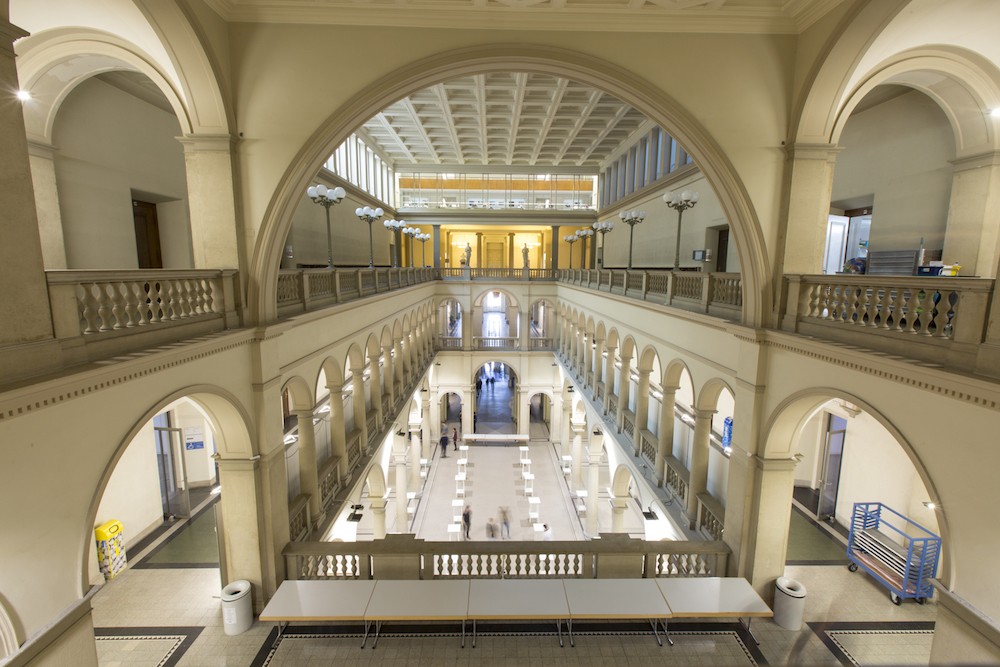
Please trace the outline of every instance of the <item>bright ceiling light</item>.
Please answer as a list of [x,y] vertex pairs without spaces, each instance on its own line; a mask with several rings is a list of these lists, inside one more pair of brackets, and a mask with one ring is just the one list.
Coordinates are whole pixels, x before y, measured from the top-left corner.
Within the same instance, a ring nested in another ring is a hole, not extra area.
[[32,97],[30,92],[26,90],[18,90],[16,94],[17,99],[23,102],[29,101]]
[[1000,107],[997,107],[990,110],[989,115],[994,118],[1000,118]]

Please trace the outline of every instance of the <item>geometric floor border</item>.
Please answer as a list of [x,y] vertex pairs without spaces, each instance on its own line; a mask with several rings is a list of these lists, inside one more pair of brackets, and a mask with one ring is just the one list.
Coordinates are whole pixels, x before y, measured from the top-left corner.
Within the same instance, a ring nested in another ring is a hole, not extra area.
[[204,629],[203,627],[99,627],[94,629],[95,639],[99,642],[150,640],[157,641],[172,640],[173,644],[166,652],[157,664],[157,667],[172,667],[176,665]]
[[[706,637],[730,637],[742,650],[748,665],[768,665],[767,660],[744,626],[738,622],[675,622],[668,624],[670,637],[679,645],[687,638]],[[268,667],[284,640],[333,638],[338,639],[355,639],[360,641],[364,635],[358,624],[348,625],[299,625],[287,626],[283,629],[281,641],[277,641],[277,628],[271,629],[250,667]],[[435,623],[422,625],[386,624],[379,639],[404,638],[450,638],[460,643],[461,626],[451,623]],[[573,637],[602,636],[627,636],[644,637],[654,643],[649,623],[587,623],[577,621],[573,628]],[[536,624],[492,623],[478,623],[479,637],[551,637],[552,641],[557,641],[557,634],[551,626],[540,622]],[[469,658],[475,657],[475,649],[471,648],[472,623],[466,622],[466,649],[470,651]],[[662,650],[669,651],[673,648],[664,640]],[[573,651],[567,639],[564,647],[569,651]],[[568,638],[564,624],[562,637]],[[371,635],[367,649],[371,649]],[[670,653],[664,653],[664,658],[668,658]]]
[[843,635],[894,635],[933,634],[935,622],[811,622],[807,624],[842,665],[856,667],[862,664],[850,652],[838,638]]

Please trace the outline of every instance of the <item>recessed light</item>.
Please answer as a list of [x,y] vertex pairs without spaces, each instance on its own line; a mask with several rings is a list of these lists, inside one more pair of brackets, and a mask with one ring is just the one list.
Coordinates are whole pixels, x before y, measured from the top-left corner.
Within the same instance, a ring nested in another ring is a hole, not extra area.
[[17,99],[23,102],[28,101],[32,99],[31,93],[26,90],[18,90],[16,94]]
[[997,107],[990,110],[989,115],[994,118],[1000,118],[1000,107]]
[[937,508],[937,504],[931,501],[925,501],[921,503],[927,508],[931,510],[933,510]]

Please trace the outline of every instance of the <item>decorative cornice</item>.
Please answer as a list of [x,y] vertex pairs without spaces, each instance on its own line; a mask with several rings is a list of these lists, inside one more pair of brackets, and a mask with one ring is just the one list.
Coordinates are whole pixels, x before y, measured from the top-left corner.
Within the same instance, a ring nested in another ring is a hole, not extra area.
[[1000,166],[1000,151],[990,151],[988,152],[966,156],[950,161],[954,172],[958,172],[986,167],[993,167]]
[[807,143],[799,142],[785,146],[785,151],[788,158],[796,160],[816,160],[830,162],[835,162],[843,148],[834,144],[818,143]]
[[248,346],[253,338],[253,331],[244,330],[234,333],[224,333],[184,342],[183,347],[177,348],[178,342],[143,352],[141,357],[114,359],[114,363],[102,366],[90,366],[72,373],[69,377],[62,376],[33,384],[28,390],[12,389],[0,393],[0,422],[122,384],[241,347]]

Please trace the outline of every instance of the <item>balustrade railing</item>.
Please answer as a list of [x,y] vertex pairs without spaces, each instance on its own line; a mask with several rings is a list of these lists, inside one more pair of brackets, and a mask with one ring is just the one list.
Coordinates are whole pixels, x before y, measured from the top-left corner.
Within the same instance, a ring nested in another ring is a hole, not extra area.
[[623,434],[627,435],[632,442],[635,442],[635,414],[627,409],[623,411],[623,419],[622,430]]
[[277,303],[279,315],[285,316],[324,307],[437,279],[438,271],[432,268],[362,268],[358,269],[319,269],[283,270],[278,274]]
[[324,510],[328,508],[337,494],[341,489],[339,470],[340,457],[331,457],[322,464],[318,472],[318,483],[320,495],[320,505]]
[[686,504],[688,499],[689,480],[690,476],[688,470],[681,462],[671,455],[665,456],[665,483],[673,493],[681,502]]
[[863,346],[912,358],[942,363],[964,370],[976,371],[978,347],[984,340],[995,281],[988,279],[937,277],[843,275],[787,275],[788,298],[781,327],[786,330]]
[[348,457],[348,470],[353,470],[359,461],[362,453],[361,434],[360,429],[356,429],[346,436],[346,446]]
[[441,350],[462,350],[462,337],[455,337],[439,336],[435,338],[435,348]]
[[310,496],[305,494],[299,494],[292,502],[289,507],[289,519],[290,537],[293,542],[300,542],[308,539],[311,534],[311,519],[309,509],[309,502]]
[[719,501],[708,492],[698,494],[696,498],[698,506],[697,529],[712,540],[721,540],[724,528],[725,514],[725,509]]
[[533,338],[529,339],[529,343],[530,349],[534,351],[541,350],[553,350],[555,347],[555,339],[542,337],[540,338]]
[[741,317],[743,304],[741,275],[737,273],[718,273],[683,271],[652,271],[617,269],[594,269],[590,270],[559,270],[558,277],[559,281],[591,289],[606,291],[685,310],[700,312],[736,321]]
[[655,465],[656,455],[658,448],[657,435],[646,429],[640,429],[640,452],[642,457],[651,465]]
[[56,270],[45,272],[55,336],[60,339],[82,338],[85,345],[115,339],[114,348],[122,351],[136,347],[123,339],[129,335],[143,333],[143,344],[167,342],[239,326],[242,307],[239,298],[240,291],[236,272],[231,270],[147,270],[101,271]]
[[602,400],[604,395],[605,389],[605,382],[598,382],[596,386],[595,393],[595,398],[598,400]]
[[610,393],[608,397],[609,414],[613,415],[617,415],[618,399],[617,394]]
[[556,279],[556,271],[552,269],[540,268],[529,269],[519,268],[495,268],[487,267],[467,268],[463,267],[459,268],[450,267],[438,269],[439,277],[444,280],[514,280],[551,281]]
[[474,337],[473,342],[474,348],[480,350],[514,350],[520,348],[520,339],[517,337]]
[[724,576],[730,549],[721,541],[669,541],[647,542],[619,534],[602,534],[600,540],[545,542],[429,542],[406,535],[390,535],[382,540],[359,542],[292,542],[283,550],[288,577],[292,579],[367,579],[377,572],[380,577],[435,579],[460,578],[593,578],[599,570],[602,557],[616,564],[616,571],[625,562],[633,563],[634,570],[620,576],[649,577],[703,576]]

